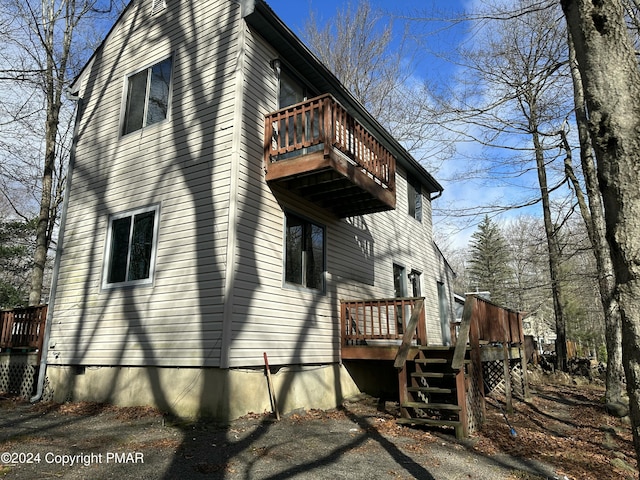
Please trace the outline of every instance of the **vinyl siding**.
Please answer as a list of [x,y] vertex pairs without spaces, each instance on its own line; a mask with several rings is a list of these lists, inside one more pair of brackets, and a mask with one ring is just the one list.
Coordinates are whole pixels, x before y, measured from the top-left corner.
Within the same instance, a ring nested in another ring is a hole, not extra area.
[[[276,109],[278,82],[269,62],[279,54],[240,20],[236,3],[221,0],[191,3],[171,2],[163,13],[150,18],[145,2],[133,5],[84,74],[81,95],[86,100],[78,137],[55,306],[49,362],[54,364],[246,367],[263,365],[263,351],[268,353],[271,364],[317,364],[339,361],[339,299],[394,297],[392,263],[421,271],[422,294],[426,297],[429,343],[442,342],[438,308],[437,281],[446,281],[447,269],[432,246],[430,201],[424,197],[422,223],[408,216],[406,174],[399,168],[397,180],[397,210],[342,220],[295,196],[268,186],[264,179],[263,156],[264,115]],[[101,289],[109,215],[159,203],[160,219],[154,280],[151,286]],[[173,53],[173,98],[168,120],[123,137],[119,135],[125,76],[165,58]],[[326,292],[321,292],[284,285],[284,212],[292,212],[325,227],[326,248]]]
[[247,29],[246,38],[244,122],[239,180],[236,273],[233,294],[232,336],[229,354],[229,366],[261,365],[263,361],[262,353],[267,351],[272,364],[321,363],[338,360],[338,339],[334,314],[333,297],[317,292],[285,286],[283,278],[283,262],[284,208],[311,218],[315,222],[326,226],[330,220],[312,205],[299,209],[299,199],[289,199],[281,195],[276,197],[264,180],[263,159],[264,115],[277,107],[277,78],[269,63],[278,54],[260,38]]
[[[79,127],[55,305],[49,362],[53,364],[192,366],[219,366],[223,312],[224,268],[227,239],[232,136],[235,123],[233,101],[235,63],[238,55],[237,32],[240,22],[238,7],[228,0],[190,3],[172,2],[162,14],[149,16],[149,2],[134,2],[83,75],[80,94],[85,103]],[[109,215],[159,203],[160,209],[155,275],[151,286],[101,289]],[[149,66],[173,54],[172,100],[167,120],[120,137],[121,114],[126,76]]]
[[[395,211],[340,220],[304,200],[268,186],[264,180],[263,156],[264,115],[276,109],[277,80],[269,61],[279,56],[276,50],[248,30],[245,52],[245,109],[240,172],[239,178],[236,271],[233,295],[232,338],[229,353],[231,366],[261,365],[266,350],[272,364],[311,363],[339,361],[339,298],[385,298],[394,296],[392,266],[394,262],[422,272],[422,292],[426,297],[429,341],[437,345],[442,340],[438,308],[437,281],[441,281],[441,272],[432,245],[430,201],[425,197],[423,203],[423,221],[419,222],[408,215],[406,174],[400,169],[397,181],[397,207]],[[326,251],[326,293],[284,285],[284,217],[287,210],[325,227]]]

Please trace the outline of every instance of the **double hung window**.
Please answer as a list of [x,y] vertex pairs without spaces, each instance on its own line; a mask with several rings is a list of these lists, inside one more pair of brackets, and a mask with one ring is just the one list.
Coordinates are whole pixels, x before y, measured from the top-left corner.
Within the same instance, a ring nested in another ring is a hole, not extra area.
[[422,197],[421,188],[419,183],[408,179],[407,185],[408,191],[408,212],[410,216],[421,222],[422,220]]
[[311,289],[324,290],[325,254],[325,231],[323,227],[291,214],[286,214],[285,283],[297,285]]
[[140,209],[115,215],[110,218],[107,242],[107,250],[103,286],[107,287],[151,283],[153,276],[158,229],[159,206]]
[[170,102],[172,67],[172,58],[170,57],[158,63],[128,77],[127,82],[127,93],[122,133],[125,135],[161,121],[167,118]]

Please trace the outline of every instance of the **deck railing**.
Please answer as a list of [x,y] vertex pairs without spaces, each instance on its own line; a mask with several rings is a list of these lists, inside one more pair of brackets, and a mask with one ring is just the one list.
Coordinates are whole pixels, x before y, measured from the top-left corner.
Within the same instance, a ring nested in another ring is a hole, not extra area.
[[[416,304],[422,305],[423,297],[376,299],[368,300],[341,300],[341,322],[342,340],[344,346],[364,345],[384,341],[398,345],[403,338],[409,320]],[[416,343],[422,345],[426,344],[426,327],[424,309],[420,308],[419,316],[413,337]]]
[[4,350],[9,349],[17,349],[42,350],[42,346],[44,334],[47,311],[47,305],[41,305],[37,306],[27,307],[0,311],[0,349]]
[[[480,297],[473,295],[468,295],[464,306],[471,309],[468,314],[475,324],[478,341],[483,344],[503,343],[510,344],[520,344],[524,342],[524,336],[522,328],[522,313],[504,308],[496,305]],[[456,339],[460,334],[456,335],[456,325],[452,329],[452,338]],[[467,339],[463,338],[465,344]]]
[[292,157],[294,153],[310,153],[316,151],[323,151],[328,156],[332,148],[339,150],[357,167],[383,187],[393,191],[395,187],[395,158],[383,145],[356,120],[329,93],[321,96],[290,106],[265,116],[265,166],[268,170],[270,164]]

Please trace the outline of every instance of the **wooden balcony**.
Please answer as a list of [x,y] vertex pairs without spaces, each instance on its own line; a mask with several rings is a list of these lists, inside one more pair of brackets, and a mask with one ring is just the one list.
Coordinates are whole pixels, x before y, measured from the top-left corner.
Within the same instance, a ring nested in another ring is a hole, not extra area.
[[395,183],[395,158],[383,145],[348,113],[332,96],[327,94],[280,110],[265,116],[265,135],[264,158],[267,181],[294,193],[332,212],[340,218],[395,209],[396,204]]

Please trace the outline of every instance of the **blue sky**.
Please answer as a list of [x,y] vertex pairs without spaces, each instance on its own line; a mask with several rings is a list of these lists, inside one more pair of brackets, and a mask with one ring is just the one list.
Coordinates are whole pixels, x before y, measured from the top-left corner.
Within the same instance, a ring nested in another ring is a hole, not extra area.
[[[535,169],[523,174],[514,175],[493,164],[493,172],[481,174],[476,178],[462,180],[464,173],[475,168],[481,168],[483,164],[482,155],[487,155],[487,150],[473,142],[462,142],[457,145],[456,152],[449,158],[439,163],[439,167],[428,168],[445,189],[442,197],[434,202],[434,233],[444,247],[464,248],[484,215],[482,211],[475,217],[449,217],[442,211],[478,208],[483,205],[506,205],[514,202],[528,200],[539,195]],[[464,71],[439,57],[438,52],[452,52],[463,40],[475,41],[475,36],[466,37],[466,24],[455,25],[433,20],[445,17],[458,17],[460,13],[470,11],[483,4],[483,0],[369,0],[373,8],[405,17],[420,16],[432,19],[428,22],[416,22],[409,24],[423,42],[415,75],[424,77],[437,85],[443,85],[455,90],[459,87],[454,77]],[[338,10],[346,7],[345,0],[266,0],[279,17],[297,34],[302,38],[302,31],[310,12],[314,10],[321,22],[334,18]],[[541,216],[541,206],[537,204],[529,207],[505,212],[495,217],[499,221],[505,221],[521,215]],[[488,164],[492,164],[492,160],[509,159],[514,154],[504,150],[491,150],[488,154],[490,159]],[[403,27],[402,19],[395,18],[394,27],[399,30]],[[512,141],[528,143],[529,139],[523,137]],[[352,0],[352,5],[356,5],[358,0]],[[497,214],[489,212],[492,217]]]
[[[320,21],[334,18],[338,10],[344,9],[349,2],[344,0],[265,0],[276,13],[298,36],[302,37],[301,33],[309,16],[310,12],[315,12]],[[470,1],[454,0],[370,0],[371,8],[399,16],[416,16],[428,15],[433,17],[447,15],[453,16],[456,12],[463,11]],[[458,32],[449,30],[434,40],[433,48],[438,49],[442,47],[441,42],[455,42]],[[403,21],[396,17],[394,25],[399,31]],[[352,5],[357,5],[358,0],[350,0]],[[432,56],[431,60],[438,61]],[[414,27],[418,24],[414,23]]]
[[[458,169],[466,170],[465,162],[471,162],[476,153],[475,145],[465,144],[460,146],[460,153],[442,164],[441,170],[432,173],[445,188],[443,196],[433,204],[435,208],[449,209],[456,206],[474,207],[483,201],[497,200],[510,193],[503,188],[489,187],[478,180],[463,182],[452,180],[458,176]],[[416,74],[438,83],[452,83],[456,67],[442,60],[432,53],[453,48],[464,36],[464,25],[453,28],[449,24],[433,22],[412,23],[410,28],[419,30],[422,35],[427,29],[438,33],[420,37],[426,43],[419,58],[421,63],[416,66]],[[268,4],[292,30],[302,38],[302,31],[310,12],[314,11],[321,21],[333,18],[338,10],[344,8],[346,2],[335,0],[267,0]],[[371,0],[372,8],[407,16],[426,16],[432,18],[439,18],[446,15],[452,16],[472,6],[472,1],[465,2],[458,0],[449,1],[407,0]],[[436,211],[434,218],[434,230],[445,231],[445,237],[456,247],[464,247],[482,217],[457,219],[440,215]],[[402,27],[402,20],[396,19],[393,24],[399,31]],[[477,194],[482,191],[482,198]]]

